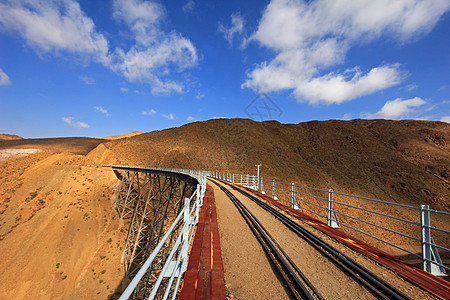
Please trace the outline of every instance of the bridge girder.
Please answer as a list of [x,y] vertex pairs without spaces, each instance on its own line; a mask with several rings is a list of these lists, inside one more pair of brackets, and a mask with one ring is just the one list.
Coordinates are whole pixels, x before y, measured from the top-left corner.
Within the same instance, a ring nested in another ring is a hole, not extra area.
[[[125,278],[131,280],[137,273],[142,265],[147,259],[162,237],[184,206],[184,199],[190,197],[196,188],[198,183],[193,177],[179,173],[142,168],[122,167],[113,166],[114,172],[122,179],[116,202],[116,208],[120,218],[129,220],[129,227],[123,255],[125,270]],[[147,297],[152,285],[158,277],[173,244],[181,229],[180,225],[172,232],[163,249],[155,259],[136,289],[134,295],[134,299],[143,299]]]

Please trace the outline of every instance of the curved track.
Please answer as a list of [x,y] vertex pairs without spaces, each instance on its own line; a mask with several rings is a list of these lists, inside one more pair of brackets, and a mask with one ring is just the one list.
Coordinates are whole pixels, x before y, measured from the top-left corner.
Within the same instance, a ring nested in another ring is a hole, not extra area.
[[[331,261],[347,274],[352,277],[371,292],[376,297],[382,299],[410,299],[408,297],[386,282],[337,250],[268,204],[243,190],[237,187],[222,181],[222,183],[226,184],[254,202],[262,208],[271,214],[296,234],[311,245],[325,257]],[[285,285],[291,297],[295,299],[323,299],[319,292],[311,283],[257,219],[230,191],[217,181],[212,181],[220,187],[235,205],[262,246],[267,256]]]

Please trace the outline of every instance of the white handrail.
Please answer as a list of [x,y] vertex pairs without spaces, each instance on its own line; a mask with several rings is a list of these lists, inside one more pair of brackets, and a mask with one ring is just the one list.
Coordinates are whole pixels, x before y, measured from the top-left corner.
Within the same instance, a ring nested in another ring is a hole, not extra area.
[[[450,270],[450,268],[442,264],[436,248],[449,252],[446,247],[438,245],[432,241],[431,230],[435,230],[450,235],[450,231],[435,227],[429,225],[430,212],[450,217],[450,213],[431,209],[427,206],[414,206],[391,202],[348,194],[336,192],[332,190],[328,190],[271,180],[264,182],[264,178],[257,178],[259,184],[254,184],[252,180],[243,180],[247,178],[256,178],[255,175],[234,174],[230,173],[207,172],[211,177],[219,179],[224,178],[233,183],[257,190],[265,195],[264,185],[271,188],[272,196],[274,200],[285,202],[288,206],[310,212],[326,219],[329,225],[337,229],[341,225],[373,238],[377,240],[401,250],[409,254],[420,256],[410,251],[364,231],[338,221],[337,215],[350,218],[370,226],[403,236],[412,240],[421,242],[423,250],[422,255],[423,269],[436,275],[446,275],[444,270]],[[403,233],[339,212],[333,207],[333,203],[341,205],[343,207],[347,207],[378,215],[416,226],[420,226],[422,240]],[[333,194],[345,197],[350,197],[362,200],[420,211],[420,217],[419,221],[413,221],[390,215],[385,213],[379,212],[337,201],[333,199]],[[326,211],[326,216],[306,208],[307,207],[300,207],[301,203],[312,205],[320,208]],[[328,202],[328,207],[321,206],[301,198],[301,196],[309,197],[323,201]],[[306,189],[318,193],[326,193],[328,197],[321,197],[317,195],[308,194],[308,191],[300,192],[294,188]],[[434,253],[432,257],[430,253]]]

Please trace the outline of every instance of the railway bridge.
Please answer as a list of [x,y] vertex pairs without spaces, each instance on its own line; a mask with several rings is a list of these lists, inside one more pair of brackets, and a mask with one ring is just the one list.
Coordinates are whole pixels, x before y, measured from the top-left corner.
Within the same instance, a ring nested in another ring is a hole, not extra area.
[[[450,298],[450,284],[445,279],[449,255],[449,213],[434,210],[425,205],[416,207],[314,188],[263,179],[258,176],[217,172],[123,166],[110,166],[121,182],[115,205],[117,212],[129,227],[123,254],[125,273],[123,292],[120,299],[219,299],[234,298],[285,299],[333,299],[337,298],[370,299]],[[410,260],[406,262],[361,240],[362,235],[405,253]],[[388,214],[392,209],[417,211],[417,220],[410,220],[404,217],[408,213]],[[418,254],[415,247],[403,246],[405,241],[418,244],[421,250]],[[390,227],[381,221],[379,217],[391,220]],[[434,224],[443,224],[443,228],[432,226],[430,220],[436,220]],[[413,265],[415,260],[420,260],[419,267]],[[377,220],[365,216],[375,215]],[[375,206],[382,210],[370,210]],[[351,214],[356,210],[363,214]],[[418,227],[416,231],[408,227]]]

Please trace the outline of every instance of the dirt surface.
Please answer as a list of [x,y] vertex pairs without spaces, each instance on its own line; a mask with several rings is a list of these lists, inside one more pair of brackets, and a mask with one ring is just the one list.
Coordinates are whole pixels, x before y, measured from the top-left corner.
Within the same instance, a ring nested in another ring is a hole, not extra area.
[[[338,268],[296,235],[289,230],[269,213],[265,211],[256,204],[236,191],[229,189],[258,219],[300,268],[326,299],[374,299],[375,297],[352,278],[342,273]],[[324,240],[370,270],[414,299],[434,299],[430,294],[398,277],[397,275],[358,253],[353,251],[320,232],[296,220],[295,221],[310,230]],[[225,278],[229,293],[240,299],[248,299],[253,298],[253,294],[247,294],[248,285],[253,286],[251,278],[260,276],[261,270],[249,275],[250,279],[242,278],[242,274],[227,266],[227,261],[235,261],[238,252],[242,263],[241,268],[246,268],[247,262],[257,255],[245,250],[249,245],[232,238],[226,243],[237,244],[235,251],[224,252],[225,246],[222,241],[223,256],[225,268]],[[227,220],[221,218],[228,214],[240,217],[239,213],[230,200],[217,186],[213,184],[216,199],[225,202],[217,209],[221,237],[229,235],[234,236]],[[238,284],[239,296],[235,291],[235,286],[228,287],[229,279]],[[269,285],[262,288],[266,291],[273,287]],[[263,295],[261,299],[274,299]],[[234,225],[238,220],[233,220]]]
[[125,134],[116,135],[104,137],[101,139],[111,140],[115,140],[130,137],[138,135],[143,134],[143,133],[144,132],[135,131]]
[[95,166],[86,157],[67,153],[56,154],[42,152],[0,163],[0,270],[0,299],[105,299],[114,292],[122,279],[123,273],[121,258],[123,243],[126,233],[113,207],[114,195],[118,182],[111,170]]
[[24,138],[16,135],[4,134],[0,134],[0,140],[19,140]]
[[226,287],[228,297],[234,299],[287,299],[288,295],[278,280],[265,256],[262,248],[237,209],[225,194],[212,182],[208,181],[214,189],[214,194],[216,205],[222,256],[224,266]]
[[100,139],[83,137],[68,137],[66,138],[47,138],[31,139],[9,140],[0,140],[0,150],[7,149],[39,149],[45,151],[57,153],[64,152],[69,152],[74,154],[85,155],[100,144],[109,141],[104,139]]
[[0,152],[0,162],[20,157],[29,155],[35,153],[43,151],[39,149],[1,149]]

